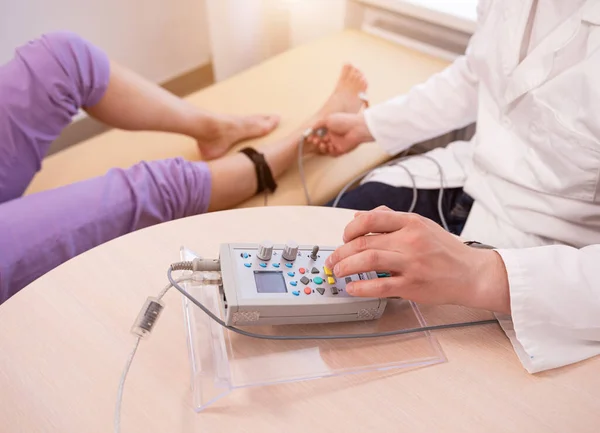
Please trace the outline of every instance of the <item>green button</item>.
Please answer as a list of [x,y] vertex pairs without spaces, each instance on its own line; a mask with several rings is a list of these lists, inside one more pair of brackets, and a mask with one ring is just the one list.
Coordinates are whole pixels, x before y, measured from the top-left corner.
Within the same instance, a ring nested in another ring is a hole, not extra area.
[[323,279],[321,277],[317,277],[313,279],[314,283],[319,285],[323,283]]

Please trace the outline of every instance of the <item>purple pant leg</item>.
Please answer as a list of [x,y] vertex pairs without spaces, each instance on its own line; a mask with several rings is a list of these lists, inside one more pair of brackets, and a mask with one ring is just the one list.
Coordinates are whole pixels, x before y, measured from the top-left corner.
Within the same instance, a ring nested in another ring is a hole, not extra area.
[[103,52],[75,34],[63,32],[47,34],[17,49],[14,58],[0,68],[0,203],[22,196],[32,178],[39,169],[51,143],[57,138],[81,107],[93,106],[101,99],[108,85],[110,72],[109,60]]
[[205,162],[189,162],[178,158],[138,164],[126,170],[113,169],[104,176],[13,200],[0,205],[0,303],[48,271],[75,256],[98,245],[130,232],[159,223],[206,212],[210,201],[211,175]]
[[100,100],[108,85],[109,61],[102,52],[75,35],[66,32],[46,36],[19,49],[16,58],[0,69],[0,303],[43,274],[80,253],[129,232],[155,224],[208,211],[211,186],[210,171],[205,163],[192,163],[179,159],[139,164],[127,170],[113,170],[104,176],[57,189],[19,198],[38,169],[51,143],[81,107],[92,106]]

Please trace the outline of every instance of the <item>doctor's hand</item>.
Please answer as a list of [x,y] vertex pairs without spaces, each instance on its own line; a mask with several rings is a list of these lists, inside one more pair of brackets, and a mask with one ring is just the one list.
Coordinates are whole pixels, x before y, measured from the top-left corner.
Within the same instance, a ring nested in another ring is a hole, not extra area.
[[312,145],[321,153],[333,156],[340,156],[353,150],[362,143],[374,141],[374,139],[369,131],[363,114],[336,113],[330,115],[313,126],[314,131],[322,127],[327,128],[327,134],[323,137],[312,136],[310,140]]
[[327,260],[326,264],[339,279],[352,274],[377,270],[389,272],[392,277],[354,282],[347,286],[348,293],[354,296],[382,298],[397,297],[425,304],[452,304],[483,309],[500,313],[510,314],[509,286],[506,270],[501,256],[493,250],[476,249],[465,245],[457,238],[432,221],[417,215],[391,211],[387,208],[379,208],[370,212],[359,212],[347,226],[344,233],[344,245],[338,248]]

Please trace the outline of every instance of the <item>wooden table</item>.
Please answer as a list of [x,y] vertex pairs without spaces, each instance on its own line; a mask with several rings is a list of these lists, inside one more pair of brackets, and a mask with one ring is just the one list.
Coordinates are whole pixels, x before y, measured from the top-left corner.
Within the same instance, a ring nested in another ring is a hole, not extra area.
[[[449,362],[414,371],[367,374],[236,391],[206,413],[198,414],[192,410],[189,367],[180,294],[173,290],[165,298],[167,306],[152,336],[142,342],[127,382],[123,408],[122,432],[247,432],[251,433],[361,432],[598,432],[600,428],[600,358],[534,376],[524,372],[503,332],[495,325],[435,332]],[[170,263],[178,260],[178,247],[185,245],[206,257],[216,257],[221,242],[257,242],[267,237],[280,243],[292,238],[301,243],[339,244],[343,228],[352,217],[352,212],[322,208],[278,207],[269,209],[255,208],[203,215],[149,228],[116,240],[84,254],[49,273],[0,306],[0,432],[32,432],[88,433],[112,431],[113,413],[118,380],[134,339],[128,331],[147,296],[155,296],[166,283],[165,271]],[[488,313],[449,307],[421,307],[429,324],[490,318]]]

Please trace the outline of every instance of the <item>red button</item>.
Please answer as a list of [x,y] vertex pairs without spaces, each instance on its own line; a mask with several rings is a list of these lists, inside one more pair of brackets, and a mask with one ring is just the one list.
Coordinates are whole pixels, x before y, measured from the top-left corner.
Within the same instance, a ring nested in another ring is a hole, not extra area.
[[306,271],[305,268],[300,268],[299,271],[301,274],[305,274]]
[[307,288],[304,289],[305,294],[309,295],[313,292],[312,291],[311,289],[307,287]]

